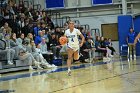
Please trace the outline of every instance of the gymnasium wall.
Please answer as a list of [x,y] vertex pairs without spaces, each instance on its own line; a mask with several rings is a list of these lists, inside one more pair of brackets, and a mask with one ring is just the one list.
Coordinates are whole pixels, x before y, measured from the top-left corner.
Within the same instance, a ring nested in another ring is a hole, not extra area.
[[[117,23],[118,21],[118,16],[116,15],[110,15],[106,16],[101,16],[87,17],[73,18],[74,20],[78,20],[81,22],[79,23],[85,24],[89,24],[91,30],[92,29],[98,28],[100,30],[100,34],[102,32],[101,29],[101,24],[113,23]],[[119,42],[117,41],[113,41],[113,47],[117,50],[115,51],[119,51]]]
[[[130,15],[125,16],[127,15],[123,16],[118,16],[118,27],[119,41],[119,48],[123,45],[127,45],[126,38],[129,32],[129,30],[132,26],[133,28],[132,23],[132,16]],[[121,51],[121,50],[120,49],[120,51]],[[124,53],[123,54],[124,56]]]
[[[129,33],[129,28],[132,27],[134,28],[134,30],[136,33],[137,35],[140,31],[140,24],[139,26],[140,22],[140,16],[137,16],[133,18],[131,15],[127,15],[123,16],[118,16],[118,25],[119,39],[119,47],[121,47],[121,45],[126,44],[127,44],[126,41],[127,34]],[[140,43],[138,42],[136,46],[136,52],[137,56],[140,56]]]

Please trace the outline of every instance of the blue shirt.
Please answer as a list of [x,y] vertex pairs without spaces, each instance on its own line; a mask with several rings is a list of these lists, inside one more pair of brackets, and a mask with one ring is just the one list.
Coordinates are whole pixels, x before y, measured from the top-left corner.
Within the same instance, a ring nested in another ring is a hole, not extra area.
[[41,29],[38,27],[34,27],[34,32],[35,36],[38,36],[38,33]]
[[100,48],[100,43],[97,41],[95,41],[95,47],[97,50],[99,46]]
[[129,31],[128,36],[128,43],[132,43],[133,45],[135,38],[136,35],[135,32],[130,33]]
[[42,39],[41,36],[36,36],[35,39],[35,43],[36,45],[40,43],[41,43]]

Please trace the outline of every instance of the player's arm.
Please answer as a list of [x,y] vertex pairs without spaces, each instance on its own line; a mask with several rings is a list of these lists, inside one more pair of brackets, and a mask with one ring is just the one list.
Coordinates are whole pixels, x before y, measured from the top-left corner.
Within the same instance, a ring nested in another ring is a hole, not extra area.
[[137,42],[140,37],[140,32],[136,37],[134,41],[134,45],[136,45]]
[[80,46],[82,46],[85,40],[85,36],[84,38],[83,34],[80,34],[80,36],[82,40],[80,44]]

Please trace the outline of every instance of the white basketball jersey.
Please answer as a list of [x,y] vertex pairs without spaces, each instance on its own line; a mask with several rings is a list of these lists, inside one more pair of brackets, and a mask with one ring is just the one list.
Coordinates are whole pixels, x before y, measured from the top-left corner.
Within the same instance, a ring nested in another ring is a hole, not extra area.
[[81,33],[78,29],[74,28],[72,32],[70,32],[70,29],[67,29],[65,32],[65,36],[67,36],[68,40],[68,46],[73,47],[71,48],[79,47],[79,42],[78,37]]

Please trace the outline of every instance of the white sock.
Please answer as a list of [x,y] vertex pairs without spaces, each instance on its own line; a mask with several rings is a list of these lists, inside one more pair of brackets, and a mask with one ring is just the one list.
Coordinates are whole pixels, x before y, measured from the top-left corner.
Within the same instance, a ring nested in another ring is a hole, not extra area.
[[69,71],[71,71],[69,67],[68,70]]

